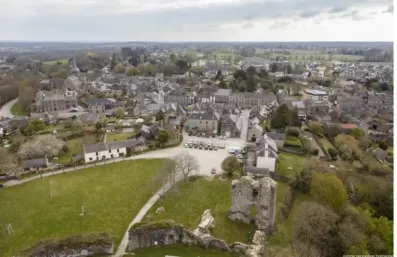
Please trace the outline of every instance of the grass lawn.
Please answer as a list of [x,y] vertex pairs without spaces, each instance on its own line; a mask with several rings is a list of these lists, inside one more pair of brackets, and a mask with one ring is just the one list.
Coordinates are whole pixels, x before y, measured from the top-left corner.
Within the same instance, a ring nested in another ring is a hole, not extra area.
[[287,135],[284,141],[284,146],[292,147],[297,148],[299,149],[302,146],[299,138],[294,136]]
[[29,113],[23,110],[21,105],[17,102],[11,107],[11,110],[10,110],[13,115],[20,116],[24,116],[29,115]]
[[328,151],[329,148],[335,149],[335,148],[326,137],[321,137],[323,138],[319,138],[319,141],[322,146],[323,146],[326,151]]
[[[297,192],[294,203],[289,214],[287,219],[282,222],[281,224],[277,225],[277,229],[275,233],[269,238],[269,242],[270,246],[274,246],[274,245],[282,247],[287,247],[290,243],[292,239],[293,233],[293,219],[297,209],[303,202],[310,200],[310,196],[302,194]],[[279,216],[277,212],[280,209],[276,209],[276,217]],[[278,201],[278,196],[277,199]]]
[[[254,231],[254,226],[250,224],[246,224],[232,221],[227,217],[231,204],[231,198],[230,194],[231,186],[231,181],[222,181],[218,179],[210,180],[206,178],[200,178],[193,182],[182,183],[174,190],[167,193],[163,199],[158,201],[144,218],[145,221],[173,220],[177,223],[182,224],[188,228],[193,229],[197,227],[203,213],[207,209],[211,209],[214,216],[216,225],[212,231],[212,235],[218,238],[224,239],[228,243],[232,243],[236,241],[247,243],[250,241],[250,236]],[[155,213],[156,209],[161,206],[165,207],[165,212],[160,214]]]
[[132,256],[139,257],[164,257],[165,255],[183,257],[235,257],[239,256],[235,253],[226,252],[214,249],[207,249],[201,248],[197,246],[190,246],[182,244],[174,244],[176,245],[163,246],[148,248],[137,249],[134,253],[134,255],[130,254],[124,255],[124,257],[128,257]]
[[277,174],[291,178],[295,178],[295,175],[299,172],[304,168],[305,162],[307,160],[304,156],[296,155],[294,154],[282,152],[278,154],[278,159],[276,169]]
[[109,134],[108,132],[107,137],[107,139],[106,139],[108,143],[110,142],[121,141],[125,140],[131,137],[137,135],[134,133],[117,133]]
[[[161,169],[163,161],[159,159],[152,160],[141,160],[120,162],[40,179],[18,186],[2,189],[0,193],[0,226],[2,230],[0,234],[0,256],[12,256],[36,243],[41,239],[62,237],[82,233],[107,232],[115,239],[116,247],[119,243],[128,225],[142,207],[157,189],[151,178]],[[12,223],[13,232],[11,236],[5,236],[4,229],[7,223]],[[82,206],[86,207],[86,216],[80,216]],[[50,183],[52,179],[52,197],[50,197]]]
[[56,162],[62,164],[66,164],[71,163],[71,160],[72,156],[77,154],[83,152],[83,144],[94,143],[96,142],[96,136],[91,134],[87,134],[86,136],[78,138],[73,139],[66,141],[66,143],[69,148],[69,152],[65,154],[58,156],[58,160],[53,162]]
[[290,186],[286,183],[281,182],[277,182],[276,193],[276,221],[278,221],[280,217],[279,216],[281,205],[287,191],[288,191],[289,187]]
[[69,60],[67,59],[63,59],[59,60],[49,61],[43,62],[43,64],[52,65],[57,64],[57,62],[60,62],[62,64],[68,64]]

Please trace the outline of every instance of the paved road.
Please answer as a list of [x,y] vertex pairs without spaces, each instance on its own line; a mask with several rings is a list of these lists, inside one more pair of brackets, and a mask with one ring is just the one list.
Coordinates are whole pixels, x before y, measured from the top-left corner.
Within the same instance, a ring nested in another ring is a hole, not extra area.
[[0,109],[0,118],[2,117],[6,117],[11,118],[15,116],[11,114],[11,108],[18,100],[18,98],[15,99],[10,101],[3,105]]
[[246,143],[248,130],[249,120],[249,116],[250,110],[243,110],[241,115],[242,121],[241,137],[241,141],[242,139],[244,143],[245,141]]

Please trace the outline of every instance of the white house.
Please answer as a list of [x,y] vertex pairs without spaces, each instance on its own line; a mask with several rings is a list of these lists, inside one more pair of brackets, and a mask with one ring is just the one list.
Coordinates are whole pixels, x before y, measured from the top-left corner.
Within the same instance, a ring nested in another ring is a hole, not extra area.
[[270,172],[275,172],[276,163],[278,156],[277,151],[278,153],[278,150],[276,142],[265,134],[264,136],[259,139],[256,143],[258,147],[256,154],[256,167],[259,168],[263,168],[269,171]]
[[321,102],[328,101],[328,93],[324,91],[312,89],[306,89],[304,90],[303,91],[303,99],[307,99],[311,100],[315,102]]
[[132,152],[141,151],[145,150],[147,147],[145,143],[145,139],[141,138],[137,139],[133,139],[122,141],[109,143],[91,144],[84,144],[83,147],[84,161],[86,163],[104,160],[116,158],[126,156]]

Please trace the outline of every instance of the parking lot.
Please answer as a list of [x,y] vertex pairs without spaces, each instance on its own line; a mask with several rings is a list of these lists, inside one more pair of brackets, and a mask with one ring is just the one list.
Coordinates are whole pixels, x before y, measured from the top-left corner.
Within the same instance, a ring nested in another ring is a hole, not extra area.
[[[206,138],[194,136],[189,136],[186,134],[184,134],[184,141],[179,148],[184,148],[179,151],[189,153],[197,158],[200,165],[200,170],[198,173],[201,175],[210,175],[212,168],[215,168],[218,175],[221,171],[221,163],[229,154],[227,150],[228,148],[233,146],[238,147],[244,147],[245,142],[239,138],[235,138],[221,139],[217,137],[215,138]],[[185,147],[185,143],[196,141],[203,142],[203,145],[207,145],[210,144],[219,146],[217,150],[207,150],[191,147],[193,148]]]

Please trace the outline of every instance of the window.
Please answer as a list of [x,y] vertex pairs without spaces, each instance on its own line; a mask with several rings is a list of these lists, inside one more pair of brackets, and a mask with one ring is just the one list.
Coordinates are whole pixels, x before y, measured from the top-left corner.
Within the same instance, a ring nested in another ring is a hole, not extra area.
[[119,153],[119,149],[117,149],[117,153]]
[[89,160],[92,161],[92,157],[90,157]]
[[206,121],[206,124],[208,124],[208,121]]
[[111,150],[109,150],[109,153],[111,153]]
[[96,152],[97,157],[98,156],[98,152]]

